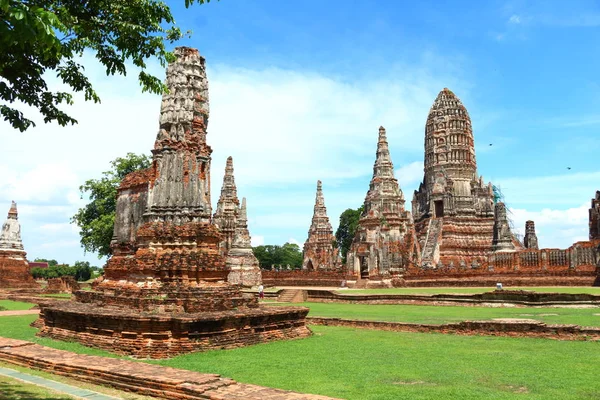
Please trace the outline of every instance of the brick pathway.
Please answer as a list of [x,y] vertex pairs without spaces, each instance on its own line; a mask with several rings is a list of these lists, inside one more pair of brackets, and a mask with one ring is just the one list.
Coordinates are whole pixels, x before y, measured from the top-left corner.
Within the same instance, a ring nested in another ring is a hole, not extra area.
[[7,316],[26,315],[39,314],[40,310],[38,309],[34,309],[36,310],[18,310],[0,311],[0,317],[3,316]]
[[188,400],[197,399],[226,400],[335,400],[329,397],[299,393],[248,384],[243,384],[216,374],[206,374],[145,363],[96,356],[82,355],[62,350],[58,350],[24,341],[0,337],[0,360],[81,380],[91,383],[111,386],[118,389],[161,398]]

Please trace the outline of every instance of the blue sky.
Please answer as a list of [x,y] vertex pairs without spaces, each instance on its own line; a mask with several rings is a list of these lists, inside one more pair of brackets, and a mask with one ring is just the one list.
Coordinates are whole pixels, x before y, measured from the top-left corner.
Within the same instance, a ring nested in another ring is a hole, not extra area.
[[[193,30],[193,36],[178,43],[198,48],[207,60],[211,107],[208,142],[214,148],[212,167],[212,201],[218,199],[226,157],[233,155],[238,194],[248,198],[249,224],[254,244],[304,243],[310,223],[317,179],[321,179],[331,222],[336,228],[340,212],[361,205],[371,177],[379,125],[386,127],[397,178],[409,204],[422,176],[424,126],[430,106],[441,89],[449,86],[462,100],[472,117],[479,173],[502,188],[517,230],[523,232],[525,219],[534,219],[542,247],[564,247],[587,237],[587,209],[596,189],[600,189],[600,134],[600,80],[600,5],[591,1],[446,1],[339,1],[223,0],[185,9],[180,2],[169,2],[180,27]],[[76,228],[69,224],[69,217],[86,202],[78,194],[78,185],[107,169],[111,160],[130,151],[150,153],[157,130],[160,97],[141,93],[133,71],[126,77],[107,78],[89,54],[83,60],[102,99],[101,106],[79,101],[69,110],[81,123],[68,129],[41,123],[34,129],[20,134],[0,121],[0,213],[13,199],[20,204],[23,238],[30,258],[43,257],[69,262],[84,258],[100,264],[93,254],[83,255]],[[165,75],[157,65],[151,65],[156,74]]]

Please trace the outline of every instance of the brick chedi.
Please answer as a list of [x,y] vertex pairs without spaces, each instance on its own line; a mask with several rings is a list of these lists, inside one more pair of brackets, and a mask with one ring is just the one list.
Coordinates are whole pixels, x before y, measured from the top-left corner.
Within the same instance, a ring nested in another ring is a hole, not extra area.
[[419,249],[410,212],[405,210],[405,199],[397,180],[394,176],[394,172],[387,141],[385,128],[380,127],[377,147],[376,158],[373,169],[373,176],[364,203],[364,211],[360,218],[353,241],[347,256],[348,269],[362,278],[376,279],[401,274],[408,266],[419,262]]
[[29,272],[29,267],[21,238],[21,228],[18,219],[17,204],[13,201],[9,210],[7,219],[2,226],[2,230],[0,234],[0,288],[35,288],[39,287]]
[[591,201],[591,207],[589,210],[589,240],[600,240],[600,191],[596,191],[595,197]]
[[117,193],[117,207],[112,244],[113,255],[105,266],[104,279],[94,284],[93,291],[76,291],[74,301],[57,303],[42,307],[41,314],[42,325],[39,335],[62,340],[75,340],[84,344],[138,357],[163,358],[190,351],[235,347],[278,339],[304,337],[311,333],[304,323],[308,308],[261,308],[253,296],[243,294],[238,286],[226,282],[229,270],[219,247],[223,237],[218,228],[211,222],[210,177],[211,149],[206,142],[209,107],[205,61],[195,49],[180,47],[175,49],[176,61],[168,66],[166,82],[169,91],[162,99],[159,131],[155,143],[151,168],[129,174],[122,182]]
[[523,241],[524,247],[527,249],[532,249],[537,250],[539,249],[538,240],[535,230],[535,225],[534,221],[528,220],[525,227],[525,235]]
[[217,205],[217,209],[213,217],[213,222],[219,229],[223,237],[220,246],[221,252],[225,255],[231,247],[235,235],[236,227],[236,219],[240,203],[237,194],[237,189],[235,183],[232,157],[230,155],[227,159],[221,192]]
[[251,239],[247,224],[247,213],[246,198],[242,198],[242,203],[237,213],[236,224],[233,240],[227,254],[226,261],[226,266],[230,271],[228,277],[228,282],[232,284],[236,284],[248,287],[257,286],[262,282],[261,273],[259,262],[253,252],[251,244]]
[[314,270],[330,270],[338,268],[338,248],[333,246],[336,239],[328,217],[322,190],[322,183],[319,179],[317,183],[317,189],[311,225],[308,232],[308,237],[304,245],[303,252],[303,260],[302,269],[311,271]]
[[[496,225],[493,187],[491,183],[485,184],[483,178],[478,176],[471,119],[465,107],[453,92],[445,88],[438,95],[429,112],[425,130],[425,149],[424,178],[413,198],[412,207],[417,234],[422,250],[422,265],[434,267],[441,263],[455,266],[468,264],[477,265],[482,262],[492,250]],[[502,229],[509,229],[506,235],[513,236],[508,227],[503,225]],[[499,248],[496,244],[496,249],[505,249],[503,241]]]

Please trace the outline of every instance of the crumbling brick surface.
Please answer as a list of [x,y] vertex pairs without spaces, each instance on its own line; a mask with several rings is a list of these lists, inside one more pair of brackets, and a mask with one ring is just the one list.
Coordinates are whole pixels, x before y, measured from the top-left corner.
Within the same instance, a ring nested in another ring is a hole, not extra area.
[[3,225],[0,234],[0,288],[38,288],[39,286],[32,277],[29,271],[29,267],[21,238],[21,228],[18,219],[17,204],[13,201],[9,210],[7,218]]
[[78,282],[71,276],[64,276],[66,277],[52,278],[48,279],[47,285],[43,290],[44,293],[71,293],[79,290],[80,286]]

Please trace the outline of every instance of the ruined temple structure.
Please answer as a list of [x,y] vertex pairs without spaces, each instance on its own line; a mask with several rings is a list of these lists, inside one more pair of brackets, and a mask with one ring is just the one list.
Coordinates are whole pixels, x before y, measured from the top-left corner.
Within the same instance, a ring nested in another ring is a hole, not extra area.
[[508,225],[504,223],[505,211],[504,205],[495,207],[493,187],[491,183],[485,184],[482,176],[478,177],[473,134],[470,117],[465,107],[455,94],[445,87],[438,95],[430,110],[425,129],[425,148],[424,179],[412,199],[412,208],[418,239],[422,249],[422,261],[424,266],[434,268],[441,263],[445,265],[480,264],[493,249],[505,251],[518,248],[519,244],[515,241]]
[[[311,334],[305,323],[308,307],[260,307],[255,297],[241,292],[240,286],[226,283],[230,270],[219,247],[224,237],[211,221],[210,182],[211,149],[206,141],[209,112],[208,89],[204,59],[195,48],[177,47],[175,51],[176,60],[168,66],[166,84],[170,93],[163,95],[158,133],[153,150],[153,162],[151,168],[132,173],[125,177],[118,190],[114,233],[111,245],[113,255],[105,266],[103,279],[95,282],[91,291],[76,291],[72,302],[59,302],[41,307],[40,336],[77,341],[83,344],[137,357],[163,358],[186,352],[235,347],[274,340],[305,337]],[[241,247],[247,246],[247,238],[243,236]]]
[[233,159],[230,155],[227,159],[221,192],[217,205],[217,209],[213,217],[213,222],[219,229],[223,237],[220,246],[220,251],[225,256],[231,247],[234,237],[236,229],[236,223],[237,215],[240,204],[237,194],[237,190],[234,177]]
[[589,210],[589,240],[600,240],[600,191],[596,191],[595,197],[591,201],[591,207]]
[[21,228],[18,219],[17,204],[13,201],[9,210],[7,219],[2,226],[2,230],[0,234],[0,288],[38,288],[39,286],[32,277],[29,271],[29,267],[21,238]]
[[322,190],[322,183],[319,179],[317,183],[317,189],[312,221],[308,233],[308,237],[304,245],[303,252],[303,262],[302,269],[311,271],[316,270],[334,270],[338,268],[338,249],[334,245],[336,239],[333,234],[333,230],[328,217]]
[[228,282],[232,284],[236,284],[248,287],[257,286],[262,282],[261,273],[259,262],[252,250],[251,239],[247,225],[247,213],[246,198],[242,198],[242,203],[237,213],[235,230],[233,240],[226,256],[226,266],[230,271],[228,275]]
[[349,271],[353,271],[359,279],[382,280],[404,272],[409,265],[419,265],[419,256],[420,250],[410,212],[405,210],[405,199],[394,173],[386,136],[386,130],[380,126],[377,148],[376,158],[373,169],[373,176],[364,203],[364,211],[360,218],[353,242],[347,255],[347,262]]
[[535,225],[534,221],[528,220],[525,226],[525,235],[523,241],[524,247],[528,249],[539,250],[538,239],[535,230]]

